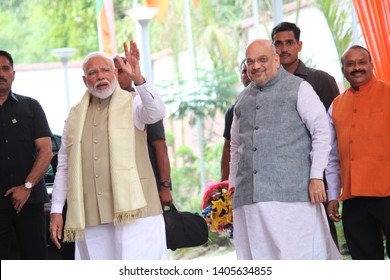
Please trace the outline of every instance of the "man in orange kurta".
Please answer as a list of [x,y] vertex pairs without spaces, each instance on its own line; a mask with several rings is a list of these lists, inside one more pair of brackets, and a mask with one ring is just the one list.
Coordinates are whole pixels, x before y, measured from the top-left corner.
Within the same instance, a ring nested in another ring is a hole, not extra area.
[[356,45],[349,48],[342,57],[341,61],[343,74],[350,84],[350,88],[334,100],[328,111],[328,115],[332,134],[332,148],[326,172],[326,178],[329,186],[328,195],[329,203],[327,211],[330,218],[337,222],[341,220],[338,209],[339,205],[338,201],[343,201],[342,217],[345,237],[352,259],[384,259],[383,234],[386,238],[387,254],[390,255],[390,129],[390,83],[377,80],[373,75],[373,66],[370,54],[367,49]]

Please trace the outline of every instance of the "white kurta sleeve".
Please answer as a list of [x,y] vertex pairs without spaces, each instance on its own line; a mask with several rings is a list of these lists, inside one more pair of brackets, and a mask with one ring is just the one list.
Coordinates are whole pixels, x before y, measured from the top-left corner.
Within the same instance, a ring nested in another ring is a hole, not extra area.
[[52,201],[51,208],[51,213],[62,213],[63,207],[64,207],[68,190],[67,178],[68,176],[67,155],[66,150],[66,125],[65,125],[62,136],[61,145],[60,149],[58,153],[58,158],[57,171],[55,175],[55,178],[53,186],[52,196],[51,203]]
[[151,124],[156,122],[164,118],[166,113],[165,106],[162,98],[155,88],[146,81],[145,83],[136,87],[138,94],[134,99],[134,119],[135,125],[138,129],[143,130],[145,129],[145,124]]
[[323,173],[327,165],[330,149],[330,134],[329,125],[326,114],[325,107],[309,83],[305,81],[301,83],[298,93],[297,109],[300,116],[310,133],[312,142],[312,148],[310,153],[311,161],[311,165],[310,178],[323,179]]
[[327,166],[325,172],[327,182],[328,190],[328,199],[329,201],[333,200],[337,200],[339,196],[341,191],[340,174],[340,161],[339,157],[337,140],[337,136],[332,117],[333,103],[328,110],[327,115],[330,127],[331,143],[331,149]]

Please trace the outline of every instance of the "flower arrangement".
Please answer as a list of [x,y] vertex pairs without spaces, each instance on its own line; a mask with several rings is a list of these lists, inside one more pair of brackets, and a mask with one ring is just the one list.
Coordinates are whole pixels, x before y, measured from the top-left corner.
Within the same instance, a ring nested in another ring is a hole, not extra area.
[[203,196],[203,200],[202,213],[209,227],[212,232],[220,232],[225,231],[230,233],[230,237],[232,237],[233,229],[232,197],[234,192],[234,188],[232,187],[229,188],[229,181],[225,181],[221,182],[213,182],[208,184],[206,188],[205,192]]

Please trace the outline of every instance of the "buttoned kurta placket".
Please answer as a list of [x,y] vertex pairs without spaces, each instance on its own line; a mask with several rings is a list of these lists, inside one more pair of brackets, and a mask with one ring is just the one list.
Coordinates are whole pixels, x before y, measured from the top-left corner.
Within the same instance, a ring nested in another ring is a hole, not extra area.
[[84,202],[85,204],[86,226],[91,226],[101,224],[109,223],[113,222],[114,213],[113,202],[113,197],[111,185],[110,170],[108,128],[108,111],[110,98],[103,100],[93,97],[89,106],[84,126],[82,140],[83,176]]

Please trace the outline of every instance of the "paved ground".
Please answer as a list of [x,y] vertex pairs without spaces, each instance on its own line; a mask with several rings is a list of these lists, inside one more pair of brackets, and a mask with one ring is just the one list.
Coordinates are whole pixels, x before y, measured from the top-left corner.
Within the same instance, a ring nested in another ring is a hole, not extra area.
[[187,260],[219,258],[224,259],[236,259],[234,248],[231,246],[227,247],[214,245],[201,246],[190,248],[185,248],[174,251],[169,250],[169,258],[173,260]]

